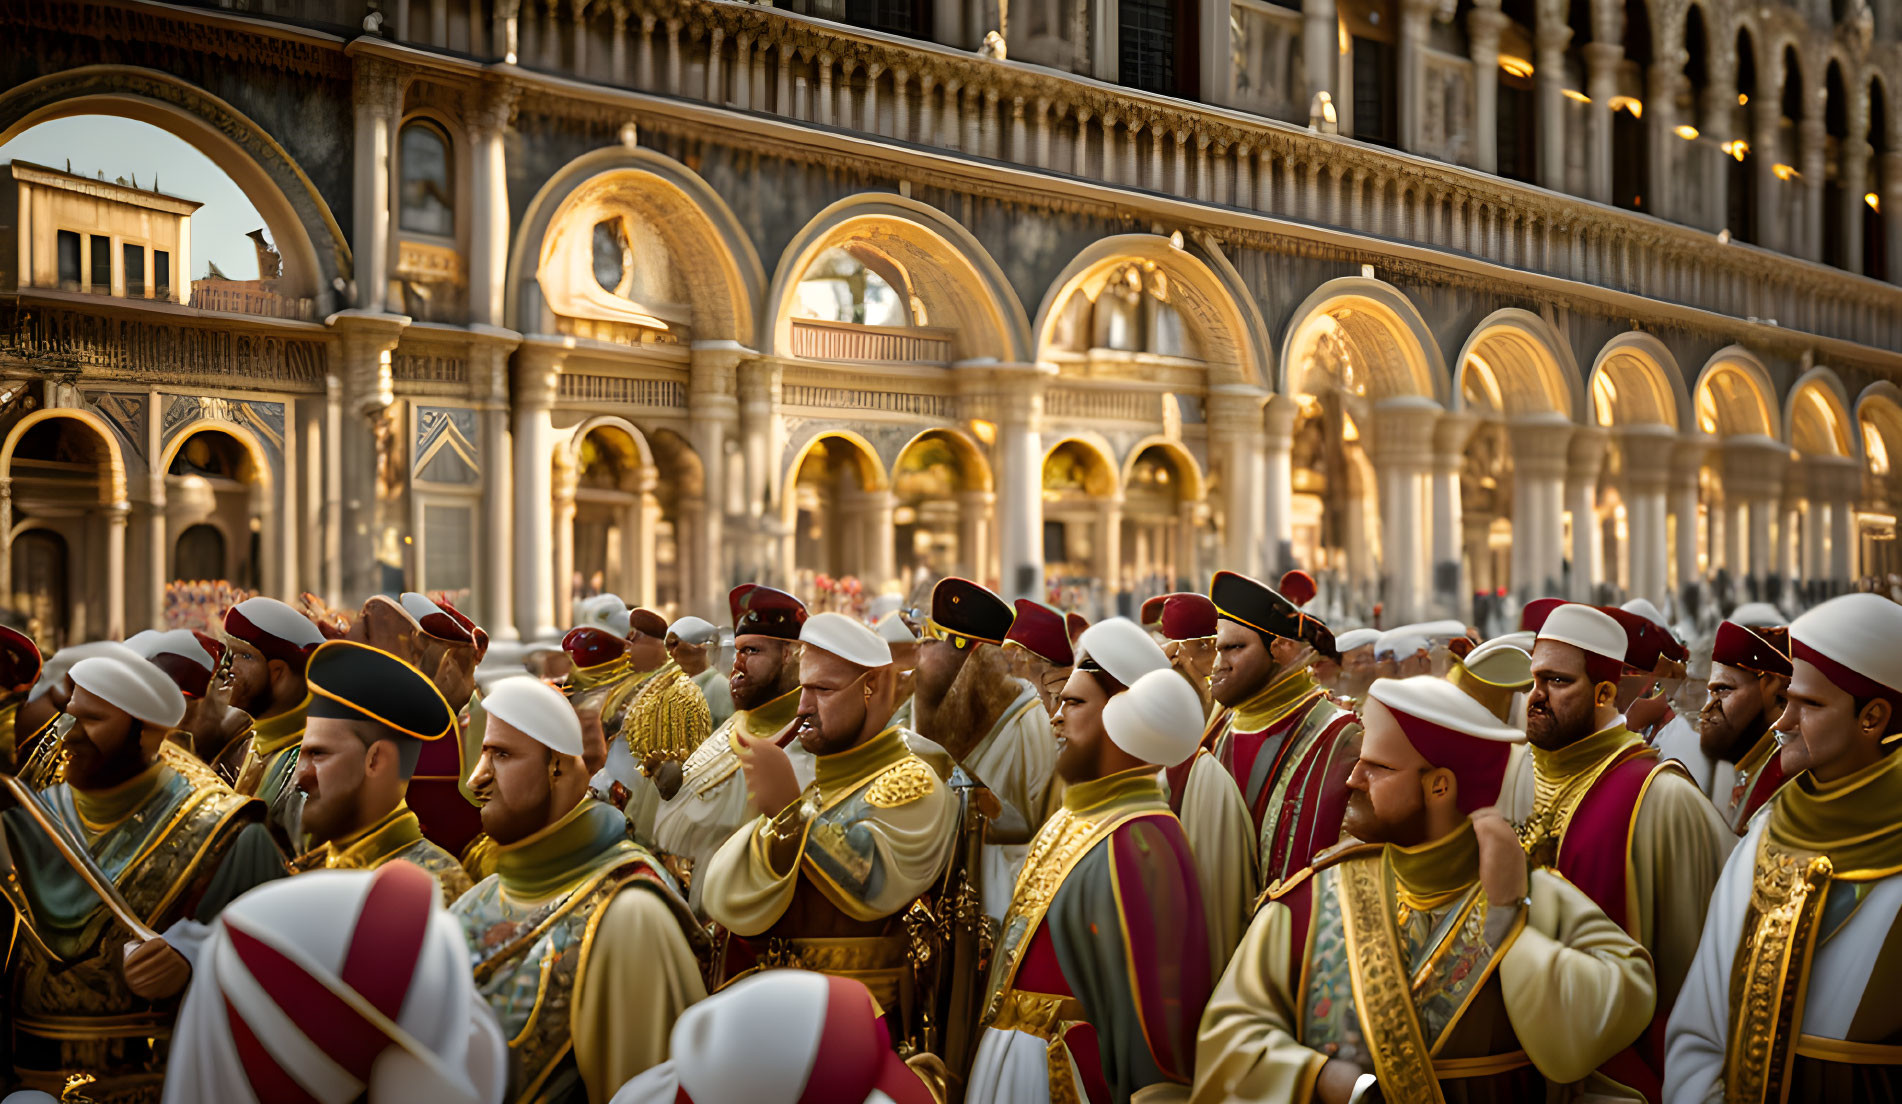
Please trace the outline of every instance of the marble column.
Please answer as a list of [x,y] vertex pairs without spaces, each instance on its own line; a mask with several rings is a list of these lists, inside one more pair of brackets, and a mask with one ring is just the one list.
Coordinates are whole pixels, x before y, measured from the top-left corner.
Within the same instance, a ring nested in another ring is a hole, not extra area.
[[[628,546],[622,553],[628,564],[632,585],[625,595],[631,603],[650,608],[658,606],[658,560],[656,549],[661,512],[660,504],[654,493],[658,483],[658,470],[651,466],[644,466],[637,471],[635,478],[637,497],[629,512]],[[685,535],[676,532],[676,554],[686,549],[689,543]]]
[[1798,167],[1802,175],[1797,182],[1801,199],[1795,224],[1797,240],[1791,243],[1797,255],[1812,261],[1822,261],[1825,219],[1835,217],[1835,212],[1825,213],[1823,200],[1826,171],[1826,150],[1827,134],[1823,118],[1812,115],[1798,125]]
[[1124,500],[1120,491],[1099,502],[1097,550],[1097,567],[1099,580],[1103,588],[1103,600],[1107,611],[1120,610],[1120,598],[1125,591],[1122,560]]
[[1746,555],[1746,515],[1745,502],[1733,495],[1727,495],[1721,504],[1722,550],[1723,554],[1721,567],[1727,572],[1734,586],[1741,586],[1749,571]]
[[470,379],[477,397],[481,479],[480,530],[486,537],[477,545],[474,615],[494,640],[509,641],[520,639],[514,615],[513,557],[514,542],[507,538],[515,526],[513,498],[514,453],[510,422],[510,391],[509,358],[520,337],[506,330],[474,326],[479,336],[469,350]]
[[556,609],[555,525],[553,471],[555,440],[552,411],[564,357],[562,350],[541,346],[526,346],[517,354],[514,366],[515,387],[514,426],[516,504],[514,528],[516,576],[514,604],[518,628],[525,643],[555,639],[569,612]]
[[1265,411],[1265,434],[1263,438],[1263,489],[1265,509],[1265,532],[1261,568],[1265,576],[1279,578],[1280,574],[1294,567],[1292,545],[1292,495],[1293,491],[1292,436],[1297,410],[1295,402],[1283,394],[1268,398]]
[[1852,589],[1856,580],[1858,553],[1854,501],[1839,498],[1830,502],[1830,577],[1832,593],[1839,594]]
[[998,414],[997,485],[1001,593],[1008,601],[1019,597],[1044,600],[1044,563],[1042,497],[1043,458],[1042,415],[1045,370],[1035,364],[1003,364],[994,367]]
[[1424,75],[1425,69],[1424,54],[1428,47],[1429,22],[1437,6],[1435,0],[1399,0],[1398,85],[1395,102],[1399,115],[1399,144],[1404,151],[1419,152],[1422,144],[1427,100]]
[[959,491],[959,563],[961,570],[968,573],[966,577],[987,584],[993,575],[990,550],[991,515],[995,507],[995,496],[992,492],[980,490]]
[[1395,624],[1418,620],[1430,595],[1429,560],[1432,549],[1429,485],[1434,430],[1442,409],[1429,398],[1410,396],[1384,400],[1374,406],[1369,444],[1378,483],[1381,525],[1382,574],[1386,589],[1385,615]]
[[517,94],[514,87],[501,83],[485,86],[475,98],[466,120],[472,170],[470,213],[469,306],[471,324],[501,326],[505,315],[504,302],[509,234],[509,206],[504,138]]
[[1433,509],[1432,572],[1434,601],[1440,611],[1461,617],[1468,615],[1467,603],[1472,590],[1464,576],[1463,536],[1464,530],[1460,475],[1464,465],[1464,451],[1478,422],[1477,416],[1465,411],[1448,411],[1442,414],[1434,429],[1431,477]]
[[[1714,233],[1727,225],[1729,216],[1728,196],[1731,156],[1722,149],[1723,144],[1749,135],[1736,132],[1735,61],[1719,51],[1708,54],[1708,77],[1700,116],[1697,121],[1701,139],[1692,146],[1698,153],[1703,209],[1700,213],[1700,226]],[[1731,227],[1734,233],[1741,228]]]
[[738,367],[738,419],[743,469],[743,518],[750,519],[749,531],[745,534],[737,567],[742,580],[778,579],[782,586],[791,582],[783,576],[788,558],[778,549],[784,535],[779,502],[774,495],[775,478],[773,472],[781,382],[777,364],[763,360],[742,360]]
[[337,432],[331,436],[338,443],[341,532],[339,547],[342,601],[347,608],[357,608],[367,597],[384,589],[378,552],[384,510],[378,476],[379,444],[376,426],[394,402],[390,357],[408,321],[405,317],[351,310],[332,315],[329,324],[342,340]]
[[1754,131],[1750,137],[1750,171],[1754,174],[1756,231],[1758,240],[1752,243],[1773,250],[1786,249],[1791,235],[1782,225],[1778,203],[1785,185],[1775,176],[1774,165],[1781,157],[1779,134],[1780,108],[1776,101],[1766,101],[1752,108],[1751,117]]
[[105,572],[106,576],[105,613],[105,639],[122,640],[125,635],[125,598],[126,568],[125,559],[127,528],[130,506],[128,502],[118,501],[110,504],[105,511]]
[[1828,523],[1827,508],[1823,501],[1812,494],[1804,504],[1802,523],[1802,578],[1807,587],[1814,587],[1827,580],[1829,572],[1827,537]]
[[1663,425],[1630,426],[1620,434],[1630,547],[1631,597],[1643,597],[1661,605],[1669,598],[1670,551],[1667,540],[1668,501],[1678,440],[1673,432]]
[[1587,69],[1587,94],[1591,99],[1587,114],[1587,166],[1585,194],[1589,198],[1604,204],[1612,203],[1613,116],[1608,104],[1618,93],[1618,73],[1624,59],[1623,45],[1614,38],[1608,41],[1603,39],[1587,43],[1583,48]]
[[739,420],[737,389],[738,366],[748,351],[734,341],[696,341],[690,349],[690,373],[688,403],[688,439],[701,465],[703,481],[701,507],[702,543],[706,557],[696,576],[700,584],[699,593],[686,597],[696,608],[721,610],[729,587],[738,583],[735,560],[726,537],[727,516],[737,507],[727,499],[730,485],[728,446],[736,438]]
[[148,493],[145,505],[148,600],[146,612],[147,628],[165,629],[165,587],[170,580],[168,568],[170,542],[167,518],[167,498],[164,474],[151,474],[148,478]]
[[[574,624],[573,610],[576,597],[574,581],[575,567],[574,532],[577,510],[576,500],[578,473],[567,442],[553,444],[552,507],[549,535],[552,550],[550,574],[553,591],[551,599],[557,630]],[[632,547],[623,549],[620,578],[609,576],[604,582],[605,587],[618,593],[626,600],[633,601],[634,596],[628,593],[627,565],[633,551]],[[627,519],[623,518],[624,533]]]
[[1474,146],[1474,167],[1485,174],[1497,172],[1497,113],[1499,78],[1498,60],[1500,36],[1512,21],[1500,11],[1496,0],[1489,0],[1468,13],[1468,33],[1475,85]]
[[1681,76],[1681,64],[1660,62],[1651,65],[1648,71],[1642,121],[1647,152],[1646,174],[1641,184],[1642,210],[1660,218],[1682,221],[1676,208],[1671,189],[1680,172],[1679,147],[1685,144],[1674,133],[1677,124],[1677,91]]
[[1609,434],[1595,425],[1575,428],[1568,448],[1566,478],[1566,505],[1571,517],[1571,560],[1573,568],[1570,591],[1573,601],[1591,601],[1595,596],[1595,588],[1604,581],[1603,543],[1596,513],[1596,491],[1607,453]]
[[1327,91],[1336,99],[1340,99],[1336,68],[1339,56],[1339,32],[1336,0],[1302,0],[1302,56],[1306,80],[1305,95],[1301,107],[1304,111],[1318,93]]
[[1873,149],[1868,142],[1853,138],[1844,140],[1839,148],[1840,198],[1838,209],[1824,212],[1824,219],[1839,220],[1841,227],[1842,252],[1841,263],[1846,271],[1861,273],[1865,271],[1863,228],[1866,205],[1865,197],[1871,190],[1868,178]]
[[392,248],[391,187],[393,147],[401,86],[399,69],[380,58],[359,54],[353,60],[354,150],[353,200],[354,232],[352,237],[356,308],[379,313],[387,307]]
[[[1747,546],[1748,574],[1753,593],[1761,597],[1770,593],[1770,583],[1776,567],[1771,537],[1771,522],[1779,507],[1788,459],[1788,447],[1769,438],[1733,437],[1724,441],[1724,482],[1727,499],[1738,504],[1736,520],[1743,532],[1735,536],[1727,536],[1727,543],[1738,547]],[[1732,570],[1733,577],[1740,581],[1747,576]]]
[[1232,570],[1256,576],[1266,571],[1266,557],[1276,552],[1263,547],[1274,527],[1286,524],[1286,512],[1280,520],[1269,517],[1270,493],[1267,487],[1269,462],[1264,453],[1264,442],[1272,435],[1264,432],[1264,405],[1269,398],[1261,389],[1244,385],[1219,385],[1210,389],[1208,412],[1210,449],[1222,465],[1224,562]]
[[861,579],[867,593],[875,594],[885,592],[896,579],[894,529],[895,496],[889,488],[866,492],[862,514],[863,526],[865,578]]
[[1573,33],[1566,21],[1564,4],[1541,3],[1538,7],[1535,37],[1535,93],[1538,117],[1538,182],[1550,191],[1566,191],[1566,163],[1567,141],[1565,113],[1566,51]]
[[1675,553],[1677,594],[1682,602],[1690,589],[1703,580],[1698,564],[1699,528],[1699,474],[1702,466],[1704,449],[1701,443],[1680,438],[1673,452],[1671,476],[1671,507],[1675,522]]
[[1522,601],[1561,593],[1564,554],[1562,504],[1569,459],[1569,446],[1574,426],[1561,415],[1553,414],[1516,419],[1508,426],[1514,469],[1513,547],[1515,575],[1511,585]]
[[1870,190],[1877,193],[1882,217],[1881,221],[1886,243],[1887,281],[1893,284],[1902,284],[1902,150],[1892,150],[1882,153],[1878,159],[1879,179]]

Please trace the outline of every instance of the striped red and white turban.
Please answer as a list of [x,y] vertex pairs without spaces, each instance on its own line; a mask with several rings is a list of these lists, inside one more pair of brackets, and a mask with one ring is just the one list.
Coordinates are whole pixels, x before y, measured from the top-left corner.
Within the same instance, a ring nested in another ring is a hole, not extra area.
[[202,952],[175,1031],[165,1086],[165,1104],[348,1104],[363,1098],[373,1104],[498,1104],[506,1089],[508,1048],[490,1012],[473,987],[466,944],[456,923],[442,907],[435,880],[415,865],[398,861],[372,871],[319,871],[268,884],[238,899],[221,914]]
[[923,1081],[897,1056],[869,991],[858,981],[798,970],[777,969],[750,976],[688,1008],[676,1022],[670,1040],[671,1059],[628,1081],[612,1099],[612,1104],[930,1104],[934,1099]]

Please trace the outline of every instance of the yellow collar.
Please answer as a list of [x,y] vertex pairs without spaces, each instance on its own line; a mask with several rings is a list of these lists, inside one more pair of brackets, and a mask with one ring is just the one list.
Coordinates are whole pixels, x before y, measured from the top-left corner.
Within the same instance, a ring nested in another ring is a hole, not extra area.
[[1254,696],[1234,708],[1230,727],[1232,731],[1250,733],[1262,731],[1284,719],[1309,698],[1322,692],[1308,668],[1304,664],[1278,676]]
[[1410,847],[1390,845],[1387,851],[1400,893],[1418,910],[1438,907],[1468,890],[1479,879],[1477,837],[1470,821],[1465,821],[1445,837]]
[[570,696],[597,688],[629,674],[629,662],[624,654],[606,662],[588,667],[576,667],[572,669],[565,686]]
[[872,738],[843,752],[815,757],[815,782],[821,792],[829,796],[842,796],[856,790],[886,768],[911,754],[900,728],[891,727]]
[[736,715],[745,734],[756,739],[774,735],[791,723],[796,713],[801,690],[796,688],[751,710],[741,711]]
[[408,809],[405,802],[399,802],[395,808],[371,825],[340,839],[328,842],[322,849],[324,867],[335,869],[372,869],[391,854],[423,838],[418,817]]
[[1162,804],[1165,800],[1154,766],[1143,766],[1068,786],[1063,795],[1064,809],[1074,815],[1087,816],[1093,813],[1099,813],[1109,806],[1131,802],[1151,802]]
[[260,758],[266,758],[300,742],[307,723],[307,712],[313,698],[308,692],[302,701],[287,711],[256,721],[253,726],[253,749]]
[[1885,876],[1902,868],[1902,833],[1896,830],[1896,810],[1902,807],[1902,754],[1891,752],[1875,763],[1835,783],[1821,783],[1807,772],[1780,790],[1772,803],[1767,831],[1775,842],[1791,849],[1820,852],[1830,857],[1836,878],[1859,881]]
[[133,777],[117,785],[101,790],[84,791],[69,785],[75,808],[86,827],[96,834],[111,828],[139,809],[156,790],[170,768],[161,758]]

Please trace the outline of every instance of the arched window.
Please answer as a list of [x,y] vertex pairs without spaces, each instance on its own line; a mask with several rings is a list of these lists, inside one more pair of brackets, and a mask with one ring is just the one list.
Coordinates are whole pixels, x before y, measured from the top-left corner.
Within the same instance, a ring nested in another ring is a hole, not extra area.
[[218,580],[226,577],[226,541],[220,530],[211,524],[197,524],[189,527],[180,534],[175,547],[174,578],[182,580]]
[[905,282],[898,271],[872,250],[854,251],[844,247],[833,247],[818,255],[798,285],[795,312],[798,317],[875,326],[909,326],[917,324],[906,295],[896,286]]
[[454,234],[454,204],[453,177],[448,138],[439,128],[428,122],[416,121],[405,125],[400,132],[400,228],[405,231],[448,237]]

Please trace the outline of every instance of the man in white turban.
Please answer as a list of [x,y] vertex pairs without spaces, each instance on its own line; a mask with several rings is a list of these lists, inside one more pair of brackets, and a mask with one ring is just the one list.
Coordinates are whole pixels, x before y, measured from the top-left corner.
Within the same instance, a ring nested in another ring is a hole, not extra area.
[[76,721],[62,739],[62,780],[41,791],[41,804],[69,841],[77,841],[128,906],[160,939],[129,928],[60,856],[54,838],[21,807],[4,814],[13,875],[7,893],[25,930],[12,941],[8,964],[14,1081],[21,1086],[59,1093],[72,1073],[92,1076],[87,1094],[101,1101],[148,1099],[163,1078],[169,1029],[191,970],[188,957],[197,944],[196,935],[172,935],[181,921],[209,922],[240,893],[286,873],[284,860],[262,823],[263,806],[232,792],[204,764],[168,739],[185,712],[185,700],[170,676],[120,644],[73,666],[67,713]]
[[603,1104],[622,1083],[666,1057],[667,1040],[680,1011],[706,994],[694,949],[701,932],[673,882],[655,858],[628,840],[627,821],[616,808],[589,797],[581,722],[561,693],[534,678],[519,676],[495,682],[484,699],[486,718],[480,755],[469,783],[480,799],[482,827],[496,845],[496,870],[459,898],[451,909],[472,948],[475,981],[511,1043],[511,1097],[580,1100]]
[[[1066,784],[1062,808],[1047,821],[1032,844],[994,954],[985,1003],[985,1029],[965,1098],[975,1104],[1036,1104],[1079,1099],[1096,1104],[1126,1101],[1151,1086],[1186,1086],[1193,1074],[1195,1025],[1213,983],[1208,929],[1192,847],[1159,786],[1159,770],[1189,757],[1198,746],[1202,706],[1192,687],[1164,662],[1126,685],[1109,671],[1125,638],[1157,648],[1134,622],[1119,618],[1094,625],[1081,636],[1079,666],[1063,689],[1055,722],[1059,747],[1057,769]],[[1099,654],[1111,663],[1090,663]]]
[[457,923],[442,909],[434,878],[414,865],[398,860],[371,871],[326,871],[309,873],[249,894],[221,914],[202,952],[173,1037],[173,1058],[165,1084],[164,1104],[273,1104],[298,1100],[329,1104],[500,1104],[508,1082],[508,1050],[497,1023],[470,980],[467,947]]

